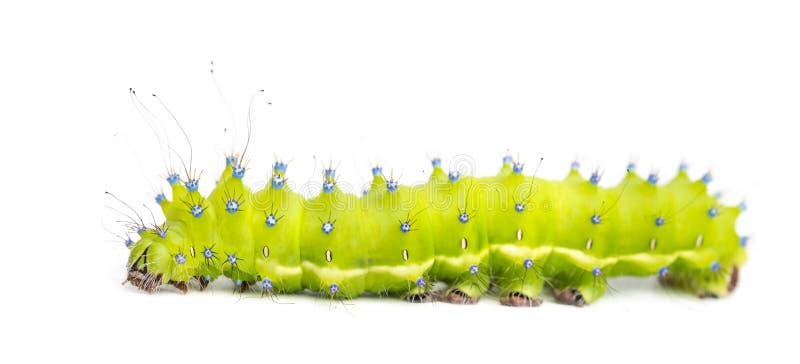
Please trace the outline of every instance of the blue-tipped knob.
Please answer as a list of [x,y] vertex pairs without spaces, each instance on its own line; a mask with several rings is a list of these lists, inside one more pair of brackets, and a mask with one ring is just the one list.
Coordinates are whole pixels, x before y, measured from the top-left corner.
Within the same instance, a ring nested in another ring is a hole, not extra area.
[[278,219],[277,218],[274,214],[270,213],[266,218],[266,220],[265,222],[268,227],[273,227],[278,223]]
[[188,192],[194,192],[198,190],[199,185],[199,181],[196,179],[190,179],[186,181],[184,185]]
[[240,206],[239,207],[239,202],[233,199],[229,199],[226,204],[226,211],[232,214],[238,211]]
[[280,189],[284,186],[285,182],[285,180],[283,176],[278,174],[276,174],[272,176],[271,184],[274,189]]
[[190,212],[193,217],[197,218],[201,217],[204,211],[203,207],[200,205],[194,205],[190,207]]
[[523,261],[523,265],[525,269],[529,269],[533,267],[534,263],[533,259],[527,258]]
[[245,172],[245,168],[239,165],[236,166],[232,168],[232,176],[235,178],[240,179],[244,177]]
[[232,167],[238,165],[238,158],[235,156],[231,155],[226,157],[226,165]]
[[713,179],[713,178],[710,172],[708,172],[704,174],[701,179],[704,184],[709,184]]
[[597,172],[594,172],[590,177],[589,182],[594,185],[597,185],[600,181],[601,177],[600,176]]
[[397,191],[398,185],[397,181],[389,180],[391,181],[387,181],[386,185],[387,189],[388,192],[393,193]]
[[333,222],[327,221],[323,223],[322,228],[323,233],[328,234],[330,234],[334,228]]
[[169,174],[166,179],[167,181],[170,185],[174,185],[178,183],[179,181],[179,175],[176,173],[171,173],[173,174]]
[[448,178],[450,181],[451,182],[455,182],[459,179],[460,175],[458,171],[450,171],[448,174]]

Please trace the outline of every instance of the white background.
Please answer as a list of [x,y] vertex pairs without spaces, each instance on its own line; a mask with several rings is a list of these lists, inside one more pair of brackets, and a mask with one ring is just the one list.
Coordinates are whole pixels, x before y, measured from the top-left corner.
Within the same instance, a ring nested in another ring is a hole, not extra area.
[[[790,1],[695,1],[407,2],[262,2],[245,4],[77,3],[0,4],[0,111],[3,164],[2,285],[2,362],[66,359],[83,362],[241,361],[398,362],[460,361],[506,362],[685,362],[796,361],[798,220],[797,132],[800,73],[798,7]],[[342,182],[358,186],[368,180],[370,162],[380,161],[406,184],[421,182],[429,171],[428,155],[468,162],[476,175],[494,174],[507,148],[528,162],[528,173],[539,156],[545,158],[540,177],[561,178],[576,157],[584,174],[602,167],[606,186],[617,182],[630,158],[636,158],[641,174],[660,169],[662,180],[671,178],[683,158],[695,179],[711,167],[716,180],[710,185],[732,204],[746,197],[750,208],[736,228],[753,237],[738,292],[729,298],[706,301],[660,289],[653,280],[611,280],[617,292],[584,309],[556,305],[550,300],[537,309],[509,309],[486,297],[476,306],[437,304],[410,305],[390,299],[362,298],[344,306],[305,296],[282,297],[279,302],[234,294],[223,283],[210,291],[183,296],[168,288],[152,296],[122,285],[127,249],[103,228],[121,231],[104,190],[115,192],[143,212],[161,187],[165,170],[156,140],[129,100],[128,88],[133,86],[164,123],[172,147],[185,156],[188,151],[178,131],[149,95],[156,91],[185,125],[194,145],[194,167],[202,170],[201,191],[208,191],[223,164],[223,154],[242,147],[250,94],[263,87],[266,93],[255,102],[247,184],[259,186],[276,154],[290,161],[289,178],[298,186],[317,179],[322,161],[338,163]],[[209,61],[216,61],[218,81],[235,115],[233,122],[209,74]]]

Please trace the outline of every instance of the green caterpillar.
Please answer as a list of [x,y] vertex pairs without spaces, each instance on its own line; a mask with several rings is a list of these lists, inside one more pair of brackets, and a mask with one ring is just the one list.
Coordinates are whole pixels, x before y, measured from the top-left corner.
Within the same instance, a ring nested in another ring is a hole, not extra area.
[[[168,283],[185,292],[190,281],[196,281],[201,289],[220,276],[229,277],[240,290],[258,289],[269,295],[309,290],[335,299],[349,299],[367,292],[402,297],[415,302],[439,299],[455,303],[473,303],[489,292],[499,295],[501,304],[516,306],[537,306],[544,287],[551,289],[557,301],[580,306],[598,300],[608,288],[608,277],[656,275],[662,284],[706,297],[725,296],[736,287],[740,267],[746,260],[746,237],[738,235],[733,225],[745,205],[725,206],[706,191],[710,173],[693,182],[682,164],[675,179],[661,186],[656,175],[638,176],[631,165],[622,181],[614,188],[599,187],[599,174],[583,179],[576,163],[563,181],[550,181],[523,174],[523,164],[506,155],[498,175],[487,177],[460,176],[457,172],[445,173],[438,158],[432,160],[433,171],[427,183],[413,186],[399,185],[395,179],[385,177],[380,167],[373,166],[371,187],[361,197],[340,190],[333,167],[324,170],[320,195],[307,199],[290,189],[286,181],[287,163],[275,162],[270,181],[261,191],[251,191],[242,181],[245,171],[240,158],[228,156],[224,170],[212,192],[206,198],[198,192],[199,179],[172,173],[166,178],[172,189],[172,200],[160,193],[156,199],[167,219],[162,225],[146,227],[140,218],[136,223],[139,241],[126,240],[129,250],[127,281],[149,293]],[[434,281],[448,284],[445,291],[434,290]]]

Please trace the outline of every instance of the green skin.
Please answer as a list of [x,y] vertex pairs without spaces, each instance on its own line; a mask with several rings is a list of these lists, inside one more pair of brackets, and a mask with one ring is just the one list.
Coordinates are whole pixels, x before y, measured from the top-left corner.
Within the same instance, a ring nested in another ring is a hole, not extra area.
[[[663,283],[698,294],[726,295],[733,270],[746,262],[746,253],[733,226],[741,208],[720,206],[716,198],[707,194],[703,181],[691,181],[683,170],[666,185],[656,186],[630,172],[616,188],[602,188],[583,178],[573,169],[564,181],[548,181],[513,172],[508,162],[495,177],[462,177],[454,181],[437,165],[426,185],[400,186],[390,192],[390,183],[377,171],[368,194],[359,197],[339,190],[331,173],[322,180],[333,184],[333,189],[307,200],[284,184],[278,189],[272,183],[254,193],[233,175],[233,167],[228,164],[213,192],[205,199],[196,191],[190,193],[182,183],[172,184],[173,201],[164,200],[160,203],[166,218],[164,235],[153,229],[142,232],[141,239],[132,245],[128,267],[161,277],[161,282],[187,282],[193,278],[214,279],[223,274],[238,283],[270,282],[268,293],[289,293],[306,289],[336,298],[354,298],[366,292],[399,296],[429,293],[432,282],[441,281],[475,299],[487,292],[491,281],[503,296],[516,292],[535,299],[546,285],[556,290],[578,289],[586,302],[593,302],[605,293],[608,277],[661,275]],[[204,207],[203,215],[195,218],[189,210],[194,204]],[[285,180],[285,168],[273,170],[273,175]],[[271,227],[265,221],[271,213],[279,221]],[[331,222],[334,228],[326,233],[323,229],[324,222]],[[227,211],[230,201],[238,202],[238,209]],[[410,232],[400,230],[403,222],[410,224]],[[459,219],[461,212],[470,217],[464,224]],[[207,248],[214,252],[210,259],[203,255]],[[516,211],[515,204],[524,205],[524,211]],[[660,227],[654,221],[659,217],[665,221]]]

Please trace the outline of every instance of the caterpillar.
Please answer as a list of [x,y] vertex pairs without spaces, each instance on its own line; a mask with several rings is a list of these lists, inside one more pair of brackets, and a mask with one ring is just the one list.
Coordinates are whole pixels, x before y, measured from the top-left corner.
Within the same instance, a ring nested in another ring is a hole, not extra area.
[[[308,198],[292,190],[288,182],[288,163],[277,159],[265,187],[254,191],[243,183],[247,143],[241,153],[226,155],[224,170],[207,197],[197,191],[201,180],[188,166],[183,176],[173,170],[165,178],[171,190],[171,199],[161,192],[154,198],[166,218],[162,224],[148,224],[135,212],[125,214],[137,239],[125,238],[129,253],[126,282],[150,293],[167,284],[185,293],[191,285],[203,289],[221,276],[231,279],[239,291],[259,290],[266,296],[306,291],[333,299],[350,299],[368,293],[404,298],[411,302],[444,301],[454,303],[474,303],[487,294],[497,295],[501,304],[512,306],[539,306],[543,290],[551,290],[556,302],[579,306],[595,302],[609,289],[608,278],[619,276],[655,276],[662,285],[705,297],[722,297],[737,287],[740,267],[745,263],[747,238],[736,233],[735,221],[746,205],[725,206],[706,190],[713,177],[709,172],[696,181],[689,178],[686,164],[681,164],[674,179],[661,184],[657,173],[639,177],[632,163],[617,187],[601,187],[599,171],[583,178],[575,161],[563,181],[538,178],[535,171],[526,176],[523,162],[505,154],[499,172],[493,176],[478,177],[443,170],[441,158],[431,158],[432,173],[425,184],[403,185],[377,165],[373,165],[371,186],[360,195],[341,190],[334,166],[323,168],[318,195]],[[113,194],[105,192],[133,210]]]

